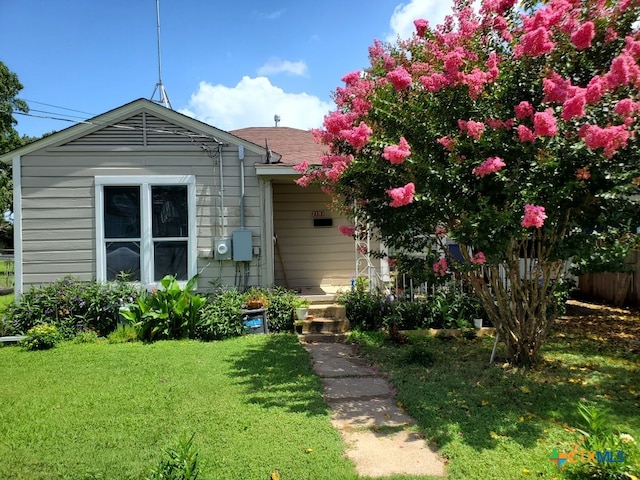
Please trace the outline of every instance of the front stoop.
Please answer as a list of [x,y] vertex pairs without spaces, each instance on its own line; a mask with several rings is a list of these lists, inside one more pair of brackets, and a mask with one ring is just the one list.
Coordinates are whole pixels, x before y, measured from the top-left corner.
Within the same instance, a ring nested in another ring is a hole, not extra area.
[[349,329],[349,323],[346,317],[346,311],[344,306],[334,303],[322,303],[312,299],[312,304],[310,305],[307,319],[303,321],[302,329],[301,340],[308,343],[315,342],[329,343],[340,342],[344,340]]

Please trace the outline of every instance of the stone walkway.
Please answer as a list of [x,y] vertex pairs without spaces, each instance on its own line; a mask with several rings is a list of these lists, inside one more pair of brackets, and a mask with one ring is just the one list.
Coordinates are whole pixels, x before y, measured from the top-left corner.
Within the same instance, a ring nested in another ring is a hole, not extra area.
[[373,477],[383,477],[395,474],[444,476],[445,464],[437,454],[412,427],[416,421],[397,406],[393,390],[386,380],[358,356],[352,346],[339,343],[302,343],[311,356],[313,368],[323,380],[326,401],[332,411],[332,423],[341,433],[348,447],[346,455],[354,462],[358,475]]

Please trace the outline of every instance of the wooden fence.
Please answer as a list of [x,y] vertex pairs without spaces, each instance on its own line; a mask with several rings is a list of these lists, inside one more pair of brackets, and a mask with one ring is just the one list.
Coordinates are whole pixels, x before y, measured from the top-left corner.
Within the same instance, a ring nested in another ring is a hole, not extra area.
[[630,267],[630,273],[591,273],[582,275],[578,277],[578,290],[581,296],[597,300],[600,300],[612,305],[619,306],[625,305],[630,306],[640,306],[640,251],[633,251],[624,262]]

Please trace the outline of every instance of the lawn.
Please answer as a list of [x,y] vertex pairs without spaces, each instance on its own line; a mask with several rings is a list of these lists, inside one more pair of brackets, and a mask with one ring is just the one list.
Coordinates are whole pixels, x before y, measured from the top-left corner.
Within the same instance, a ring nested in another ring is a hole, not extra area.
[[64,344],[52,350],[30,352],[18,347],[0,347],[0,479],[144,479],[161,458],[163,449],[175,446],[178,439],[195,433],[194,443],[205,466],[202,479],[268,479],[273,470],[278,469],[283,479],[357,479],[351,464],[342,457],[343,444],[339,435],[331,426],[320,380],[311,370],[307,355],[293,335],[247,336],[222,342],[171,341],[152,344]]
[[[268,479],[277,468],[283,480],[358,479],[351,464],[343,458],[344,444],[331,425],[319,378],[311,371],[307,355],[293,335],[254,335],[221,342],[169,341],[150,344],[64,344],[52,350],[29,352],[17,347],[0,347],[0,479],[143,479],[162,457],[162,450],[191,435],[205,468],[201,479]],[[418,428],[448,460],[448,480],[562,478],[557,466],[550,461],[553,449],[569,452],[579,440],[577,404],[583,399],[611,410],[609,425],[640,440],[640,317],[625,311],[573,302],[570,313],[559,321],[543,351],[542,363],[533,370],[514,369],[503,363],[504,353],[499,347],[496,364],[488,365],[494,339],[452,340],[415,338],[412,344],[394,345],[375,334],[352,335],[362,353],[388,375],[398,392],[398,402],[418,421]]]
[[574,428],[582,422],[576,408],[581,399],[611,410],[609,425],[620,432],[630,434],[640,442],[640,317],[621,310],[573,302],[569,315],[560,319],[543,353],[542,363],[533,370],[514,369],[503,364],[504,352],[499,347],[496,364],[488,365],[494,338],[488,337],[471,340],[414,339],[413,345],[391,345],[372,333],[354,336],[362,353],[367,355],[388,375],[398,391],[398,400],[417,421],[423,434],[438,447],[442,455],[449,458],[448,479],[504,479],[561,478],[557,465],[550,461],[553,449],[569,452],[582,437]]

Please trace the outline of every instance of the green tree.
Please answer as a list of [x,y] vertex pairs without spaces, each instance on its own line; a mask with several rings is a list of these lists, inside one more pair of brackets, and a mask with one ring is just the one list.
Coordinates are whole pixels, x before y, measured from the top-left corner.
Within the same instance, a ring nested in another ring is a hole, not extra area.
[[[533,365],[557,314],[570,259],[579,260],[608,245],[621,246],[640,226],[637,189],[640,182],[640,159],[637,142],[640,75],[640,39],[636,24],[640,11],[640,0],[599,0],[531,2],[524,8],[514,0],[484,0],[477,12],[469,0],[458,0],[446,21],[432,30],[422,18],[415,21],[416,33],[411,39],[370,46],[370,66],[361,72],[352,72],[343,78],[345,85],[334,92],[338,109],[325,117],[324,128],[315,132],[317,139],[331,147],[320,168],[301,163],[299,185],[317,182],[332,190],[359,225],[373,225],[386,245],[401,253],[424,252],[423,273],[442,278],[454,274],[474,290],[503,340],[512,364]],[[451,254],[445,243],[452,238],[460,247],[462,261]]]
[[[34,140],[25,136],[21,138],[15,128],[17,121],[14,117],[15,112],[27,113],[29,109],[25,101],[16,97],[23,87],[18,78],[4,63],[0,61],[0,154],[4,154]],[[0,213],[12,209],[12,200],[13,191],[11,165],[0,164]],[[3,238],[8,235],[12,237],[12,226],[7,224],[3,215],[0,215],[0,228]]]

